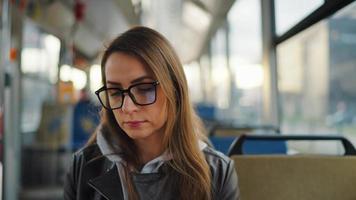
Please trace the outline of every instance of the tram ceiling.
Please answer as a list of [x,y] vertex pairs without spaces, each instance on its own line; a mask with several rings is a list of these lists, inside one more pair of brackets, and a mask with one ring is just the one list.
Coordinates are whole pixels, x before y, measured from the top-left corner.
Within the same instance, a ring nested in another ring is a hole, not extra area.
[[[89,59],[94,60],[104,48],[103,44],[107,43],[120,33],[126,30],[131,26],[141,24],[152,27],[165,34],[175,47],[180,57],[185,64],[198,58],[203,50],[207,45],[212,36],[224,20],[228,11],[231,7],[235,0],[225,0],[223,4],[220,0],[174,0],[172,1],[160,0],[151,1],[150,7],[145,6],[145,0],[106,0],[102,1],[92,0],[83,0],[79,1],[67,0],[37,0],[29,1],[31,5],[29,12],[30,17],[47,30],[67,42],[67,46],[74,44],[76,50]],[[78,20],[76,16],[76,12],[75,5],[77,1],[83,3],[83,18]],[[151,18],[151,21],[143,19],[146,17]],[[155,5],[156,9],[152,9]]]
[[209,44],[209,42],[214,35],[217,30],[222,26],[222,24],[226,22],[226,18],[229,11],[235,2],[239,0],[226,0],[224,4],[217,0],[216,3],[216,4],[220,4],[219,9],[216,9],[215,13],[214,11],[214,16],[215,16],[213,21],[208,32],[207,31],[207,36],[205,39],[203,48],[202,47],[201,52],[204,51],[204,47],[205,49]]
[[[183,38],[183,42],[178,42],[179,46],[177,48],[178,53],[181,55],[183,62],[189,62],[194,60],[198,58],[205,50],[205,49],[209,44],[211,39],[219,27],[225,22],[227,13],[230,9],[235,1],[236,0],[223,0],[225,1],[217,0],[184,0],[183,3],[183,10],[181,14],[182,22],[182,28],[187,33],[181,35],[186,37]],[[199,12],[202,17],[204,12],[209,18],[209,22],[204,25],[204,18],[197,16]],[[188,12],[196,12],[195,14],[191,14]],[[199,9],[192,9],[193,6]],[[198,11],[200,8],[201,12]]]
[[[76,1],[70,0],[45,1],[40,0],[36,1],[30,1],[28,7],[28,16],[38,23],[42,28],[50,33],[55,35],[64,41],[69,49],[73,44],[76,51],[78,51],[87,58],[93,61],[103,49],[103,45],[113,38],[119,33],[124,31],[129,27],[128,22],[122,12],[118,8],[118,4],[111,0],[98,1],[96,0],[81,0],[84,6],[82,19],[77,19],[76,15],[75,4]],[[119,4],[122,6],[125,4]]]

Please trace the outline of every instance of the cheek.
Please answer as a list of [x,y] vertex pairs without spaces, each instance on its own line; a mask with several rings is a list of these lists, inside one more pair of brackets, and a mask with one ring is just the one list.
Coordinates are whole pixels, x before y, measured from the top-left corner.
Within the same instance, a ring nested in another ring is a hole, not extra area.
[[118,123],[121,128],[122,126],[122,121],[120,116],[121,116],[117,110],[114,110],[113,112],[117,123]]
[[166,123],[167,119],[167,112],[166,108],[161,108],[160,112],[156,114],[157,118],[156,117],[157,121],[156,123],[160,125],[158,126],[162,126]]
[[152,116],[155,117],[157,125],[162,126],[166,123],[168,115],[167,106],[166,102],[167,103],[166,99],[162,100],[164,101],[158,102],[157,102],[158,104],[156,108],[156,112],[155,115]]

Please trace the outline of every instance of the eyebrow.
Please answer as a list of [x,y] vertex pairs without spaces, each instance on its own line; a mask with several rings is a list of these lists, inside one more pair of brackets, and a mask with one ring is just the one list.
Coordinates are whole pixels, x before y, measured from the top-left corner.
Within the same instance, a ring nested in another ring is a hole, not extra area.
[[[153,78],[149,76],[145,75],[143,76],[142,76],[131,81],[131,84],[139,83],[145,80],[146,79],[147,79],[153,80]],[[108,79],[107,84],[121,86],[121,83],[113,81],[109,81]]]

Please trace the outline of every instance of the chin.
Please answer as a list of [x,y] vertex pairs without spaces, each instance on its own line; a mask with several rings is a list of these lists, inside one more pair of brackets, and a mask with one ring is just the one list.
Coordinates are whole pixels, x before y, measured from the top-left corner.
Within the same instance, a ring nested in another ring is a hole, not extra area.
[[136,130],[125,130],[126,134],[132,139],[134,140],[139,139],[143,139],[148,137],[152,134],[150,134],[146,131]]

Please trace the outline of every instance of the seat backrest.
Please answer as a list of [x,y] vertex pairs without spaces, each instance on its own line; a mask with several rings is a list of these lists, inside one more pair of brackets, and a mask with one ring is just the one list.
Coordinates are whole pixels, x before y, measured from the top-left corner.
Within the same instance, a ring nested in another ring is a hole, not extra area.
[[231,157],[234,161],[239,179],[239,184],[242,200],[260,200],[258,199],[271,200],[333,200],[337,199],[348,200],[356,200],[356,156],[321,156],[317,155],[303,156],[298,155],[294,156],[281,155],[263,156],[239,155],[234,155]]
[[227,155],[228,151],[230,147],[230,146],[236,138],[237,137],[231,137],[233,136],[228,137],[214,136],[210,136],[209,139],[211,142],[214,148],[219,151]]
[[71,141],[71,145],[72,151],[75,151],[83,147],[91,135],[93,133],[94,133],[96,128],[99,124],[100,118],[99,114],[100,108],[88,100],[83,100],[75,104],[73,111]]
[[228,152],[229,156],[233,155],[252,154],[283,154],[287,153],[287,146],[286,141],[319,141],[317,140],[326,141],[340,141],[344,147],[345,151],[344,155],[356,155],[356,150],[352,143],[347,139],[342,136],[336,135],[241,135],[232,143]]
[[235,128],[217,128],[213,130],[215,132],[211,135],[222,137],[236,137],[240,136],[244,134],[248,134],[252,132],[253,131],[252,129],[244,128],[239,129]]
[[[263,141],[265,140],[257,141],[252,140],[250,141],[246,141],[243,147],[243,153],[246,154],[287,154],[287,148],[286,141]],[[228,155],[231,144],[235,141],[237,137],[228,136],[224,137],[218,136],[210,136],[209,138],[215,149],[227,155]]]

